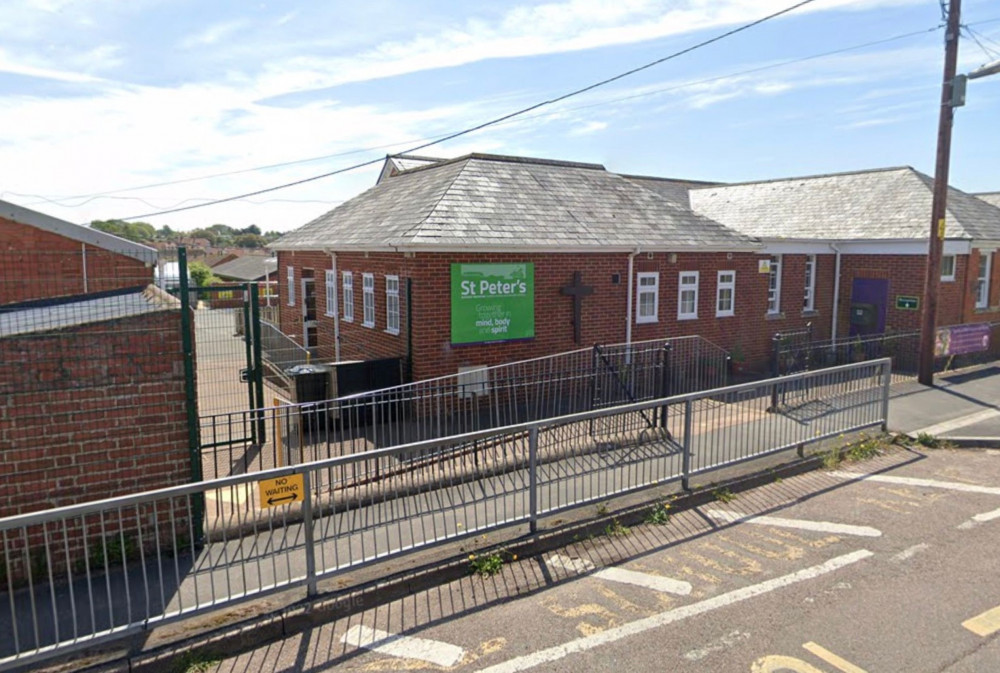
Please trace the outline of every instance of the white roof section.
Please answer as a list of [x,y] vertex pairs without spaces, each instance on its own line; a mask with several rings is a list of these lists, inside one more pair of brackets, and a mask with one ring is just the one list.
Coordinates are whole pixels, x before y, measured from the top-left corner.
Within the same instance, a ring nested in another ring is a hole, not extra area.
[[57,235],[127,256],[148,263],[155,263],[157,259],[156,249],[84,226],[72,223],[20,206],[0,200],[0,217],[28,226],[34,227]]

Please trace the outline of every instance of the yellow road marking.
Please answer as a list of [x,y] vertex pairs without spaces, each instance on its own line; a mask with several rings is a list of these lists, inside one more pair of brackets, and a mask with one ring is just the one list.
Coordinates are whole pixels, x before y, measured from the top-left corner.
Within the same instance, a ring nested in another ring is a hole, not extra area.
[[844,673],[867,673],[864,669],[854,665],[835,654],[827,650],[814,642],[808,642],[802,645],[804,649],[833,666]]
[[963,627],[979,636],[988,636],[1000,630],[1000,607],[997,607],[980,614],[967,620],[962,623]]

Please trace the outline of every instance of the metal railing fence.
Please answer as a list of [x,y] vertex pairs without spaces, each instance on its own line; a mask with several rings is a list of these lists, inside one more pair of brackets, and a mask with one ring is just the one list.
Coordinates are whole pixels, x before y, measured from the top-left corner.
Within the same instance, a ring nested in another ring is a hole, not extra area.
[[[250,443],[231,440],[246,437],[253,413],[247,411],[201,416],[202,442],[206,474],[224,475],[227,464],[239,471],[259,470],[286,464],[316,460],[368,450],[545,419],[585,411],[724,386],[728,376],[728,352],[699,336],[693,336],[587,348],[493,367],[478,368],[448,376],[325,400],[301,401],[288,411],[299,418],[300,433],[264,433],[265,442]],[[263,336],[266,353],[268,336]]]
[[[920,344],[920,331],[891,332],[818,340],[811,340],[811,330],[775,334],[773,339],[772,374],[777,376],[881,358],[891,358],[894,375],[901,377],[915,377],[918,371]],[[979,352],[935,358],[935,371],[939,372],[995,360],[1000,356],[1000,322],[989,323],[991,331],[989,348]],[[942,326],[942,330],[955,326]]]
[[[681,480],[685,488],[691,476],[850,432],[887,423],[890,362],[884,359],[753,383],[606,408],[388,448],[8,518],[1,521],[0,633],[0,670],[118,638],[188,616],[293,587],[303,587],[314,596],[320,579],[419,549],[521,523],[534,532],[539,517],[647,487]],[[199,499],[208,503],[204,538],[197,537],[195,519]],[[279,410],[265,410],[275,421]]]

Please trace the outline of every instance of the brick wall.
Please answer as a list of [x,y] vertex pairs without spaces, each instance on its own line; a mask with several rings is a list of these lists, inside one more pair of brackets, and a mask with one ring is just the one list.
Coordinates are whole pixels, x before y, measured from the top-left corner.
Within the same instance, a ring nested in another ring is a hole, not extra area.
[[[407,355],[406,279],[413,282],[413,377],[419,379],[454,373],[462,366],[496,364],[625,340],[628,287],[626,254],[581,254],[419,253],[409,256],[398,253],[337,253],[337,295],[343,317],[342,271],[354,273],[354,322],[340,321],[341,359],[368,359]],[[633,341],[699,334],[730,351],[738,343],[752,366],[762,370],[769,356],[772,334],[813,323],[817,339],[830,334],[834,255],[817,255],[816,311],[803,312],[805,255],[783,256],[782,313],[766,316],[768,275],[757,272],[760,255],[749,253],[642,253],[635,259],[634,272],[657,271],[661,274],[658,323],[633,324]],[[535,269],[535,339],[491,344],[455,345],[450,344],[450,263],[532,262]],[[320,359],[334,359],[334,319],[326,315],[324,272],[331,267],[331,256],[317,252],[278,252],[282,331],[302,342],[301,269],[312,268],[316,279],[318,334]],[[680,271],[700,271],[698,320],[677,320],[677,285]],[[559,292],[572,281],[574,271],[581,271],[583,284],[593,287],[594,293],[584,299],[580,344],[573,341],[573,300]],[[385,332],[385,275],[400,276],[401,327],[398,336]],[[715,317],[717,270],[736,271],[735,316]],[[363,327],[362,273],[375,274],[376,321],[374,327]],[[287,306],[287,270],[287,265],[295,266],[295,307]]]
[[144,286],[153,282],[154,267],[151,260],[149,265],[133,258],[57,235],[37,228],[0,218],[0,304],[5,304],[54,297],[100,292],[130,287]]
[[[53,331],[11,336],[0,340],[0,460],[0,472],[7,476],[7,491],[0,505],[0,517],[101,499],[190,482],[191,472],[187,440],[183,366],[179,311],[174,310]],[[110,535],[126,525],[116,516],[89,532],[91,554],[96,535]],[[83,551],[79,528],[67,530],[70,561],[79,562]],[[160,518],[172,516],[186,529],[187,503],[177,503],[175,507],[160,505]],[[11,558],[15,574],[24,571],[25,558],[15,553]],[[40,528],[27,543],[34,555],[40,543]],[[8,539],[9,545],[24,547],[25,540],[15,535]],[[68,556],[64,554],[54,561],[64,567]],[[125,537],[133,536],[137,522],[133,522]]]

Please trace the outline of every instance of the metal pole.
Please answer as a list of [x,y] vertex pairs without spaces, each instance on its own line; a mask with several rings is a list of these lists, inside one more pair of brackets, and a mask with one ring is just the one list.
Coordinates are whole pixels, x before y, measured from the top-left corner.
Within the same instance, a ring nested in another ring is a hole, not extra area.
[[883,363],[882,400],[882,422],[881,426],[882,432],[888,432],[888,427],[889,403],[891,382],[892,366],[891,360],[887,360]]
[[261,335],[261,321],[259,299],[259,287],[257,283],[252,283],[250,290],[252,339],[253,349],[253,367],[252,376],[256,395],[257,423],[257,441],[262,444],[266,441],[266,424],[263,410],[267,405],[264,399],[263,376],[263,365]]
[[686,491],[690,491],[690,485],[689,480],[691,468],[691,435],[693,424],[693,409],[692,400],[685,400],[684,415],[684,435],[682,445],[682,488]]
[[303,509],[303,529],[305,549],[307,597],[314,597],[318,594],[315,561],[315,552],[312,507],[312,476],[310,470],[304,470],[303,475],[303,488],[304,492]]
[[[666,398],[670,396],[670,371],[672,344],[668,342],[664,344],[662,351],[662,362],[660,388],[659,394],[661,398]],[[660,427],[666,428],[668,424],[668,405],[664,404],[659,410],[660,416]]]
[[[188,278],[186,248],[178,247],[178,265],[180,288],[182,345],[184,365],[186,412],[188,436],[189,456],[192,482],[203,481],[195,377],[193,331]],[[204,494],[200,493],[192,496],[192,514],[196,543],[203,539]]]
[[941,259],[945,227],[952,125],[953,121],[952,90],[956,73],[959,42],[961,0],[950,0],[946,33],[945,58],[937,144],[937,155],[933,188],[932,212],[924,284],[924,304],[921,319],[920,352],[918,379],[922,385],[933,386],[934,352]]
[[533,425],[529,430],[529,529],[532,534],[537,533],[538,505],[537,480],[538,427]]

